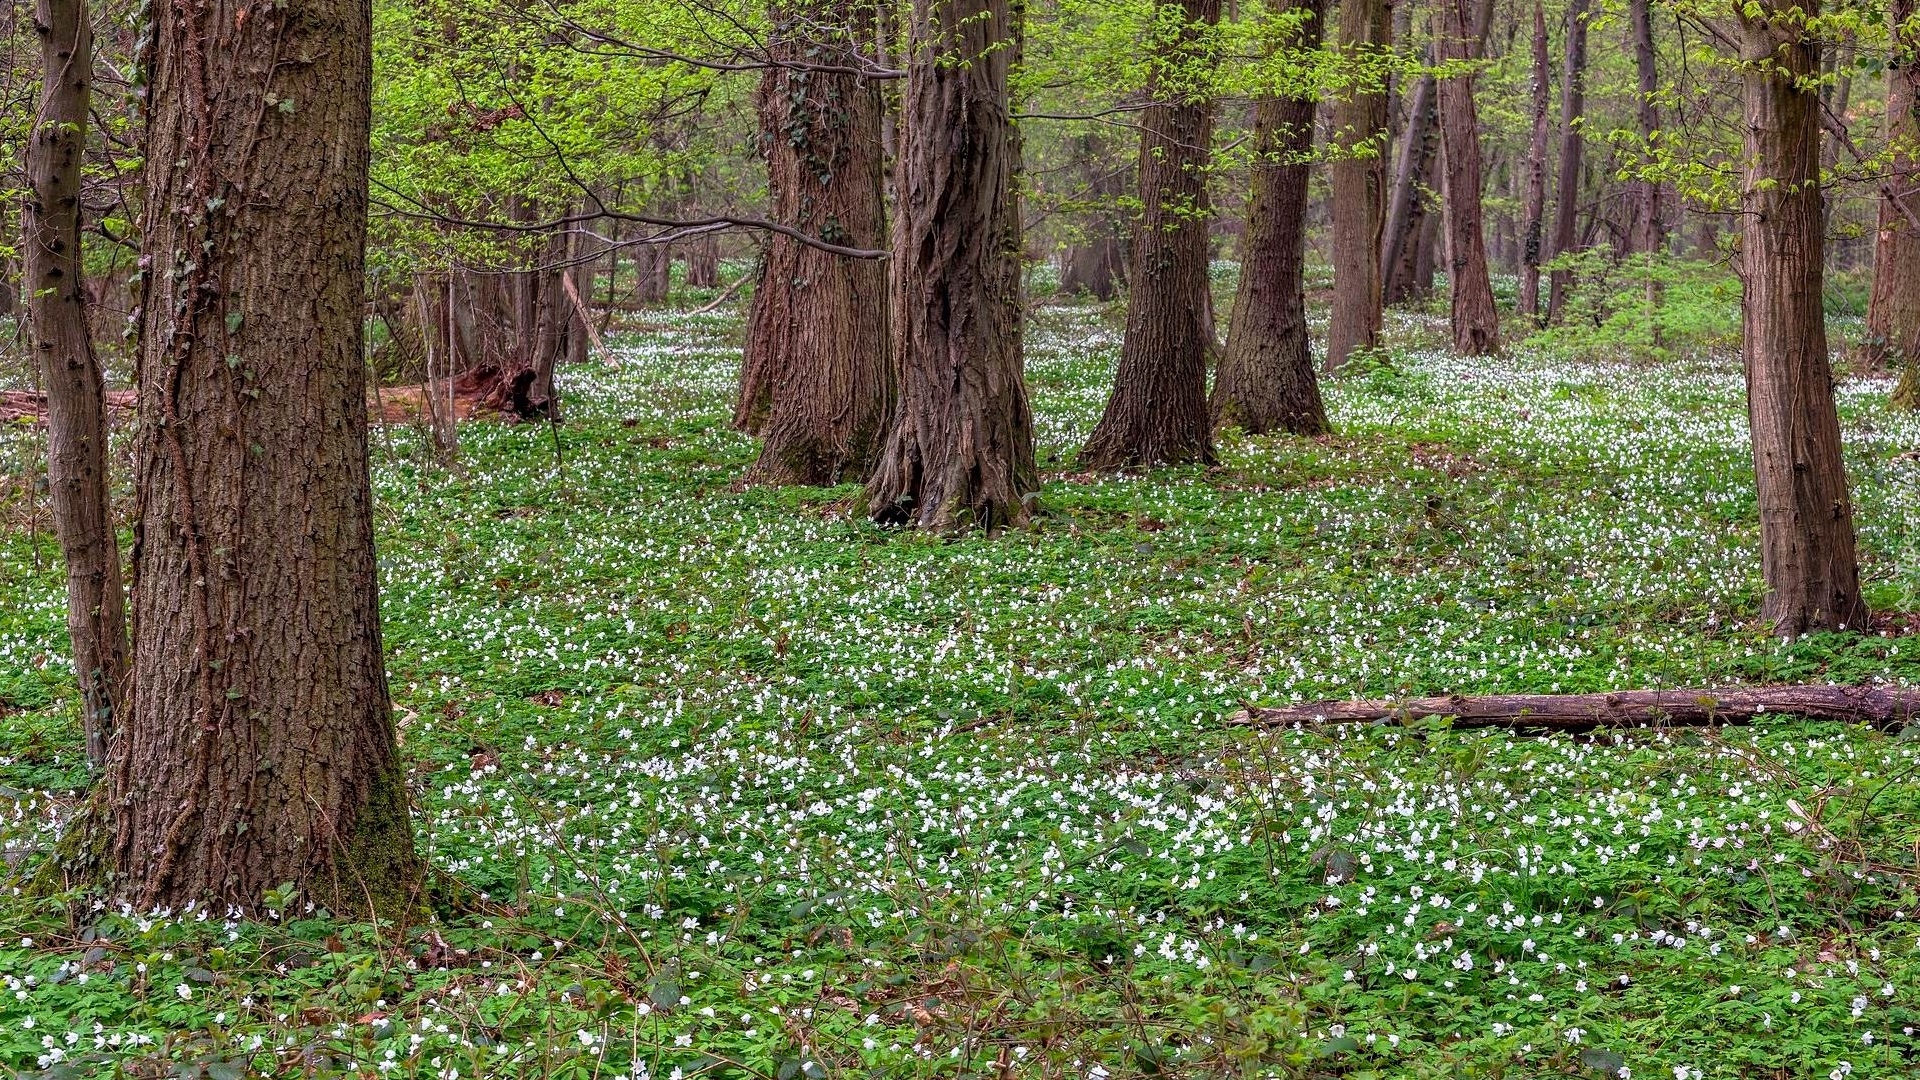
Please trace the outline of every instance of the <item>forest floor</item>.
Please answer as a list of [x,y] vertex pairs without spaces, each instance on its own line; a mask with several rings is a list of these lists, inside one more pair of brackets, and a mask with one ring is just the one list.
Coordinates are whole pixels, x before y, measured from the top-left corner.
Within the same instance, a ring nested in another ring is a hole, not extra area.
[[[215,912],[71,915],[64,905],[0,899],[0,1074],[152,1076],[939,1077],[1821,1077],[1913,1075],[1920,1045],[1920,739],[1781,717],[1741,728],[1538,738],[1425,724],[1254,732],[1225,722],[1242,705],[1408,694],[1579,691],[1780,682],[1919,681],[1920,531],[1920,420],[1884,410],[1884,379],[1840,385],[1871,602],[1889,615],[1868,633],[1770,641],[1754,619],[1761,589],[1739,368],[1733,359],[1448,359],[1421,321],[1396,314],[1394,358],[1329,383],[1334,438],[1227,438],[1218,465],[1115,478],[1073,472],[1070,458],[1096,419],[1119,342],[1116,315],[1091,307],[1037,311],[1027,354],[1046,484],[1033,529],[954,541],[877,528],[847,513],[854,490],[736,490],[754,444],[728,428],[739,317],[720,312],[614,340],[622,365],[565,372],[564,469],[546,426],[467,423],[459,467],[435,464],[415,427],[383,426],[374,439],[387,646],[422,844],[437,868],[485,895],[478,908],[392,934],[290,911],[278,925],[228,924]],[[23,528],[17,487],[0,530],[0,848],[30,864],[86,782],[63,652],[63,596],[50,536]],[[34,434],[0,434],[0,465],[28,476]]]

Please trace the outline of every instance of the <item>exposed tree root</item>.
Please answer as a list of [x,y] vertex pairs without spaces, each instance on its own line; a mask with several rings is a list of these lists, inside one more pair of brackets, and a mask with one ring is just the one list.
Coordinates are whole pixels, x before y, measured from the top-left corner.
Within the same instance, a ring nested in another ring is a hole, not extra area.
[[1582,732],[1598,729],[1647,726],[1698,726],[1744,724],[1763,712],[1867,724],[1882,729],[1896,728],[1920,716],[1920,689],[1805,685],[1751,689],[1634,691],[1594,694],[1550,695],[1445,696],[1395,700],[1327,702],[1276,708],[1248,708],[1232,717],[1234,723],[1257,727],[1304,726],[1451,717],[1456,728],[1496,728]]

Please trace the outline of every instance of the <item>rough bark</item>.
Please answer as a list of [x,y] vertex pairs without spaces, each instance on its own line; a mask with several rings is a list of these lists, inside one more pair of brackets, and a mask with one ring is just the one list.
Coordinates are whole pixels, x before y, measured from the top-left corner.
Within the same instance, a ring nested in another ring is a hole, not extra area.
[[1191,68],[1204,61],[1203,34],[1219,20],[1220,0],[1179,0],[1183,20],[1177,32],[1159,44],[1148,89],[1150,104],[1143,114],[1138,168],[1141,215],[1133,231],[1126,330],[1114,383],[1104,411],[1079,457],[1081,467],[1098,470],[1213,460],[1206,380],[1208,356],[1214,342],[1208,292],[1209,206],[1206,169],[1211,153],[1214,105],[1203,89],[1192,86]]
[[[1441,79],[1438,89],[1440,126],[1446,181],[1445,223],[1450,274],[1450,322],[1455,352],[1464,355],[1490,355],[1500,350],[1499,322],[1487,264],[1481,194],[1482,170],[1481,149],[1470,73]],[[1436,52],[1443,63],[1461,63],[1478,58],[1481,46],[1466,8],[1467,0],[1442,0],[1437,16]]]
[[26,162],[30,191],[23,204],[24,277],[29,295],[28,320],[46,396],[48,481],[52,514],[66,569],[67,620],[89,761],[101,765],[125,699],[128,655],[122,575],[109,495],[104,385],[89,326],[82,247],[80,194],[92,76],[92,37],[84,0],[39,0],[34,14],[42,46],[42,87],[36,122],[27,142]]
[[[1314,98],[1274,96],[1261,98],[1255,105],[1255,161],[1242,246],[1242,265],[1225,349],[1217,369],[1209,408],[1216,428],[1236,426],[1251,434],[1281,431],[1313,436],[1327,431],[1327,417],[1312,359],[1306,319],[1303,276],[1315,102]],[[1289,52],[1317,50],[1322,37],[1324,0],[1300,0],[1287,10],[1302,14],[1303,21],[1282,47]]]
[[1852,514],[1844,470],[1822,307],[1823,271],[1822,193],[1819,186],[1820,126],[1817,94],[1808,88],[1817,69],[1818,42],[1798,29],[1818,10],[1815,0],[1784,5],[1777,0],[1763,0],[1760,17],[1742,15],[1738,24],[1745,118],[1742,212],[1743,353],[1761,524],[1762,560],[1767,589],[1762,615],[1782,637],[1814,630],[1865,628],[1868,613],[1860,591]]
[[1425,189],[1432,181],[1438,146],[1437,105],[1437,81],[1431,73],[1421,75],[1410,98],[1409,116],[1396,167],[1391,201],[1384,233],[1382,256],[1384,303],[1402,303],[1415,293],[1415,257],[1428,209]]
[[[866,479],[891,406],[894,389],[885,262],[839,257],[776,234],[768,243],[752,305],[733,424],[762,438],[760,454],[744,478],[750,483],[815,485]],[[775,66],[766,69],[759,92],[760,150],[767,164],[773,219],[832,242],[871,249],[885,247],[886,223],[880,142],[881,104],[878,84],[853,74]],[[857,58],[852,43],[827,51],[798,37],[796,19],[824,19],[861,31],[849,3],[841,0],[790,11],[774,10],[775,58],[851,65]]]
[[1916,11],[1915,0],[1891,0],[1890,15],[1895,55],[1887,73],[1886,132],[1891,157],[1889,172],[1879,198],[1872,287],[1862,354],[1867,363],[1896,365],[1902,372],[1893,402],[1907,408],[1920,407],[1920,275],[1920,235],[1909,221],[1909,213],[1920,213],[1920,117],[1915,116],[1920,101],[1920,28],[1912,25]]
[[420,878],[387,690],[375,575],[361,322],[364,287],[371,51],[369,13],[363,0],[313,0],[285,8],[212,0],[202,6],[155,6],[143,236],[148,254],[139,351],[138,532],[134,565],[134,680],[123,729],[115,741],[97,814],[110,894],[141,909],[197,902],[216,910],[261,911],[267,892],[285,883],[341,915],[403,917],[415,907]]
[[[1587,27],[1587,0],[1570,0],[1567,12],[1560,120],[1560,139],[1555,210],[1549,260],[1576,250],[1578,245],[1577,228],[1578,199],[1583,159],[1583,128]],[[1572,271],[1562,269],[1551,271],[1548,321],[1557,323],[1561,317],[1572,283]]]
[[[1636,64],[1636,116],[1642,139],[1652,146],[1660,134],[1660,116],[1656,97],[1659,87],[1649,0],[1629,0],[1629,34]],[[1660,185],[1654,180],[1637,178],[1629,182],[1628,199],[1633,209],[1627,249],[1633,254],[1653,254],[1663,250],[1666,242]]]
[[1549,44],[1543,0],[1534,0],[1531,43],[1532,77],[1531,100],[1532,122],[1527,161],[1523,205],[1524,224],[1518,304],[1519,310],[1537,322],[1541,315],[1539,300],[1540,267],[1543,262],[1544,223],[1549,132],[1550,72]]
[[1868,724],[1882,729],[1898,727],[1920,716],[1920,691],[1875,687],[1842,687],[1813,685],[1751,689],[1693,689],[1566,695],[1441,696],[1403,700],[1337,701],[1272,708],[1252,708],[1235,715],[1234,722],[1263,727],[1309,726],[1451,717],[1455,728],[1505,727],[1525,730],[1586,731],[1605,728],[1739,724],[1768,713]]
[[1019,165],[1018,134],[1010,115],[1008,73],[1018,43],[1020,8],[1009,0],[915,0],[911,17],[892,275],[893,343],[901,381],[894,421],[865,497],[874,519],[942,531],[1023,524],[1030,514],[1027,497],[1038,488],[1022,353],[1021,232],[1013,180]]
[[1373,72],[1378,61],[1389,49],[1389,6],[1385,0],[1351,0],[1341,5],[1338,38],[1342,61],[1353,80],[1333,105],[1333,159],[1330,165],[1334,285],[1329,327],[1328,368],[1339,369],[1353,352],[1378,348],[1382,324],[1381,244],[1385,221],[1385,149],[1382,144],[1386,125],[1384,84]]

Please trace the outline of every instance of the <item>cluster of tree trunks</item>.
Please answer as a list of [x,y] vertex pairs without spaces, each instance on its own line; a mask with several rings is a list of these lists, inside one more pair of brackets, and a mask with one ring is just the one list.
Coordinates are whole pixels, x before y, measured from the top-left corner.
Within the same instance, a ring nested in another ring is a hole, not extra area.
[[1306,726],[1449,718],[1457,728],[1501,727],[1528,730],[1584,732],[1597,729],[1651,726],[1694,726],[1743,723],[1767,713],[1868,724],[1882,728],[1899,727],[1920,717],[1920,691],[1875,687],[1842,687],[1813,685],[1750,689],[1627,691],[1598,694],[1461,696],[1428,697],[1404,700],[1336,701],[1271,708],[1249,708],[1236,715],[1233,722],[1263,727]]
[[1354,80],[1335,100],[1332,112],[1330,180],[1334,285],[1328,335],[1328,368],[1339,369],[1355,351],[1377,350],[1382,326],[1383,287],[1380,257],[1385,221],[1386,94],[1378,70],[1391,47],[1388,3],[1384,0],[1351,0],[1340,5],[1337,47]]

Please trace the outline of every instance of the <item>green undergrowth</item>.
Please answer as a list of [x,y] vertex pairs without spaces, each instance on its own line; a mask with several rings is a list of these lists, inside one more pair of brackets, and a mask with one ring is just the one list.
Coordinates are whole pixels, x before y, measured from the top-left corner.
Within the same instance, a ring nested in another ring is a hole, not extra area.
[[[1773,642],[1758,624],[1757,534],[1737,364],[1724,356],[1582,361],[1540,351],[1471,362],[1424,350],[1431,328],[1395,313],[1397,346],[1329,384],[1332,438],[1224,437],[1218,464],[1113,478],[1077,472],[1071,457],[1097,418],[1119,342],[1110,312],[1063,306],[1037,312],[1027,354],[1045,484],[1031,529],[954,541],[880,529],[848,513],[856,490],[738,490],[753,444],[728,427],[738,321],[704,315],[614,342],[621,364],[563,373],[571,414],[560,431],[470,423],[457,464],[434,461],[420,431],[386,428],[373,441],[389,668],[422,849],[465,907],[411,927],[354,927],[303,909],[264,924],[228,922],[224,912],[114,912],[88,901],[0,904],[0,1069],[54,1076],[736,1077],[1267,1076],[1285,1077],[1900,1076],[1913,1072],[1920,1018],[1920,740],[1778,717],[1749,728],[1540,739],[1430,725],[1270,732],[1235,725],[1243,705],[1428,693],[1565,692],[1777,682],[1920,682],[1920,640],[1899,613],[1920,611],[1920,422],[1884,409],[1885,380],[1840,386],[1867,578],[1882,622],[1861,632]],[[0,845],[20,873],[33,869],[86,780],[62,654],[63,598],[48,536],[0,532]],[[32,438],[0,435],[6,466],[30,468]]]

